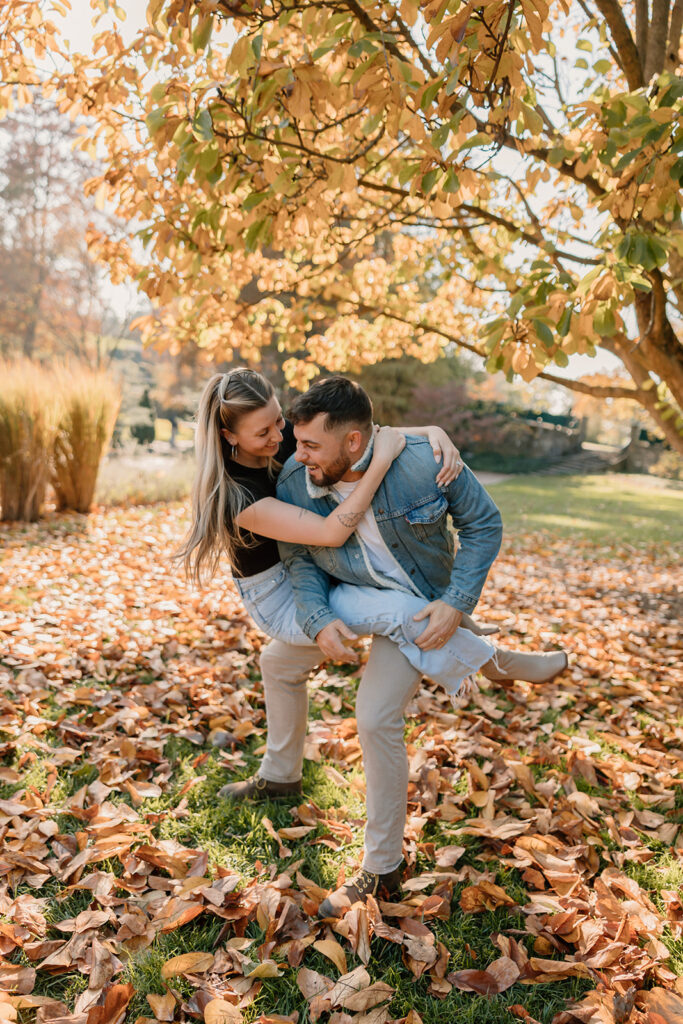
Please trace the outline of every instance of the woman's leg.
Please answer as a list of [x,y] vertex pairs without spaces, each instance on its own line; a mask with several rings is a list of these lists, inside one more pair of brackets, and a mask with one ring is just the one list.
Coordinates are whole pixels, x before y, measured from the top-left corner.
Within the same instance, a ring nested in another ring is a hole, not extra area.
[[463,680],[477,670],[492,681],[521,680],[537,683],[548,682],[567,668],[568,660],[566,652],[516,652],[497,647],[487,639],[461,627],[441,648],[424,652],[414,643],[427,625],[426,621],[415,622],[413,616],[424,607],[425,600],[402,591],[341,584],[331,590],[331,606],[338,616],[351,628],[360,633],[370,633],[386,636],[393,640],[413,667],[439,684],[452,696],[458,693]]
[[457,693],[464,678],[477,670],[494,656],[495,648],[491,642],[463,628],[457,629],[453,636],[439,649],[422,651],[415,642],[429,623],[422,621],[416,623],[412,617],[424,607],[426,600],[402,591],[344,584],[340,584],[331,590],[330,601],[332,609],[351,629],[362,634],[372,634],[385,636],[394,641],[410,664],[421,673],[443,686],[451,694]]
[[246,609],[258,627],[269,636],[289,645],[308,647],[313,643],[302,630],[296,619],[296,604],[290,578],[283,565],[279,564],[256,576],[233,580]]

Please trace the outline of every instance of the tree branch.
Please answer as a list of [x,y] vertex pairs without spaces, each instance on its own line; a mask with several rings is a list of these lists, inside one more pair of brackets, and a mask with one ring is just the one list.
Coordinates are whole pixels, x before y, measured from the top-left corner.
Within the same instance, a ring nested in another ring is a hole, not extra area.
[[581,382],[563,378],[542,371],[538,377],[577,392],[590,395],[597,398],[622,398],[631,400],[640,401],[638,389],[615,386],[589,385]]
[[675,0],[671,16],[669,38],[667,46],[666,65],[670,70],[674,71],[680,66],[679,55],[681,41],[681,34],[683,31],[683,0]]
[[644,84],[649,83],[652,77],[658,74],[663,70],[666,57],[666,53],[669,23],[670,0],[653,0],[652,17],[649,24],[647,44],[647,54],[643,73]]
[[[629,27],[624,16],[622,5],[616,0],[595,0],[597,6],[607,23],[631,91],[641,88],[644,83],[642,67],[638,52]],[[664,0],[667,4],[669,0]]]
[[648,0],[636,0],[635,6],[636,10],[636,44],[641,67],[645,66],[647,51],[648,21]]

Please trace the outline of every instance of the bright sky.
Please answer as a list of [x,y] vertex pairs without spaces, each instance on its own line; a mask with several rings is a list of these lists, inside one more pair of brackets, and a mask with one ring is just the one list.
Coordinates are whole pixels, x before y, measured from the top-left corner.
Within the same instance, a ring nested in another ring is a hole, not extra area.
[[[88,52],[91,48],[93,12],[89,0],[71,0],[72,8],[65,20],[64,37],[69,40],[73,49]],[[622,366],[619,360],[603,350],[598,350],[596,357],[582,356],[572,356],[566,369],[550,365],[547,370],[560,377],[575,378],[580,375],[596,373],[611,373]],[[146,0],[118,0],[118,4],[126,13],[126,21],[118,24],[125,42],[129,42],[139,28],[145,25]],[[100,19],[98,31],[105,27],[105,19]]]

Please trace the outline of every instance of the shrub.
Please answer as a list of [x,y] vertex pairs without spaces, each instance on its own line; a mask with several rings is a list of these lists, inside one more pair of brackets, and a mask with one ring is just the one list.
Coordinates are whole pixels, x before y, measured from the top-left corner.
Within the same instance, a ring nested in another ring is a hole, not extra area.
[[24,358],[13,361],[0,361],[0,377],[2,384],[0,391],[0,501],[1,517],[6,520],[36,521],[40,515],[49,481],[52,455],[60,412],[60,396],[56,391],[52,375]]
[[131,435],[139,445],[151,444],[155,439],[155,422],[147,421],[133,423],[130,427],[130,431]]
[[96,371],[75,362],[56,369],[54,374],[55,382],[62,401],[62,409],[54,446],[52,481],[58,509],[70,509],[80,512],[87,512],[92,504],[101,459],[111,439],[121,400],[120,390],[105,371]]
[[670,479],[675,480],[683,481],[683,458],[677,453],[673,451],[665,451],[654,464],[650,467],[650,473],[656,475]]

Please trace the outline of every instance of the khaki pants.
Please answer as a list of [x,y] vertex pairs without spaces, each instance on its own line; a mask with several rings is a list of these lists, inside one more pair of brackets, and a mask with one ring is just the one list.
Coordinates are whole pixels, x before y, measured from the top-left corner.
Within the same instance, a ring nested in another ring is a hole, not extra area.
[[[400,864],[407,803],[408,769],[404,735],[404,710],[416,691],[421,677],[391,640],[375,635],[357,695],[356,716],[366,778],[366,823],[363,867],[374,873],[387,873]],[[308,713],[307,676],[325,658],[316,644],[292,644],[273,639],[261,653],[261,666],[267,713],[267,750],[258,774],[272,782],[293,782],[301,778]],[[562,670],[564,653],[522,653],[494,648],[494,657],[481,667],[481,672],[489,679],[525,679],[539,683],[551,674]]]
[[[409,663],[394,643],[383,637],[375,637],[358,691],[356,715],[366,780],[366,810],[367,818],[363,867],[374,873],[386,873],[397,867],[401,860],[407,803],[408,767],[404,736],[404,710],[419,685],[420,675]],[[325,657],[316,645],[300,646],[273,640],[261,652],[261,666],[267,713],[267,750],[258,774],[271,781],[290,782],[301,778],[308,713],[307,676]]]

